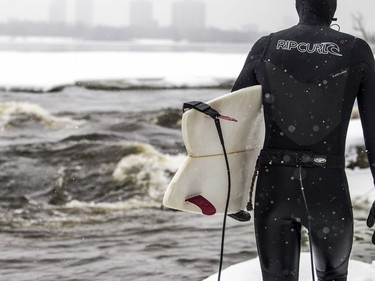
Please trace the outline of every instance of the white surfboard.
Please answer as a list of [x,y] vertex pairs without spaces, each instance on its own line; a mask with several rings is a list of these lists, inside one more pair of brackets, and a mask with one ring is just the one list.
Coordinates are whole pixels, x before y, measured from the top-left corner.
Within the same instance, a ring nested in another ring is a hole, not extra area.
[[[228,184],[227,170],[222,148],[215,124],[212,118],[196,110],[189,110],[182,115],[182,130],[183,140],[187,150],[188,156],[171,181],[164,196],[163,205],[170,208],[195,213],[201,213],[209,215],[224,213],[227,198]],[[246,208],[249,197],[249,191],[257,157],[263,144],[265,131],[263,120],[261,86],[253,86],[236,91],[207,102],[213,109],[217,110],[220,114],[235,118],[239,122],[233,122],[221,120],[222,129],[231,172],[231,192],[228,213],[235,213]]]

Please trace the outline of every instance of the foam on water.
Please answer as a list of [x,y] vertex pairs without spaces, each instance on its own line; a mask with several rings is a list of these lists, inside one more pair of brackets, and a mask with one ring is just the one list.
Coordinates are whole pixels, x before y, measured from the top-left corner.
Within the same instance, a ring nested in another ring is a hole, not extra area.
[[159,201],[160,202],[166,187],[171,179],[172,175],[176,172],[185,157],[184,155],[172,155],[162,154],[153,147],[147,144],[138,144],[141,150],[140,153],[128,155],[121,159],[113,173],[113,176],[116,181],[124,183],[131,183],[135,185],[138,190],[147,190],[149,197]]
[[51,114],[46,110],[38,104],[26,102],[4,102],[0,104],[0,130],[5,131],[18,127],[23,127],[21,123],[28,123],[31,121],[42,126],[47,128],[60,129],[72,128],[78,125],[82,124],[82,121],[78,121],[65,117],[58,117]]

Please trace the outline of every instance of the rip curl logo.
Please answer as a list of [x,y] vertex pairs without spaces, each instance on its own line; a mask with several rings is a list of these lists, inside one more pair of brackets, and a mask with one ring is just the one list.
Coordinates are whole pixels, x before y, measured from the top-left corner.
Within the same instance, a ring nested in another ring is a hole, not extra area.
[[277,50],[285,50],[290,51],[295,49],[296,50],[301,53],[310,53],[308,54],[316,53],[324,55],[328,55],[329,54],[337,56],[343,56],[341,55],[339,46],[335,43],[331,42],[327,42],[317,43],[311,44],[313,43],[298,42],[290,40],[279,40],[276,47]]

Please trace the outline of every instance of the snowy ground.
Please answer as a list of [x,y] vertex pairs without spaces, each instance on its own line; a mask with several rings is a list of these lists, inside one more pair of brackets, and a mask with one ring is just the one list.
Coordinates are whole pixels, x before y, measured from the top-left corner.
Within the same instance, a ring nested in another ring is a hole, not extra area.
[[[237,264],[227,268],[227,269],[222,272],[221,281],[250,281],[262,281],[260,267],[258,258]],[[371,264],[364,263],[359,261],[352,260],[349,266],[349,270],[348,281],[375,281],[375,263]],[[309,253],[304,253],[301,255],[300,268],[300,281],[312,280],[312,277],[310,261],[310,257]],[[215,274],[203,280],[204,281],[217,281],[217,274]]]
[[18,87],[42,89],[47,90],[57,86],[73,84],[78,81],[86,80],[143,79],[162,79],[166,85],[185,86],[204,86],[215,85],[217,79],[234,79],[239,73],[246,57],[244,54],[218,53],[176,52],[50,52],[46,53],[38,52],[6,52],[0,52],[0,71],[7,74],[0,76],[0,87],[7,88]]

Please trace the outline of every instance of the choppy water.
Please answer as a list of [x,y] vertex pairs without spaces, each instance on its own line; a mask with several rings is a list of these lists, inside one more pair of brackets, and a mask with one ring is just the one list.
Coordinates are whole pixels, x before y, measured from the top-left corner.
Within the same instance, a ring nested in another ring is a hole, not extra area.
[[[72,87],[57,93],[40,94],[18,93],[0,93],[0,249],[0,280],[8,281],[49,280],[137,280],[141,281],[156,280],[201,280],[216,271],[218,266],[222,217],[206,217],[161,209],[161,200],[168,182],[182,161],[185,152],[179,128],[181,102],[191,100],[206,100],[224,94],[225,90],[95,91]],[[224,267],[257,256],[252,225],[229,221],[226,242]],[[371,231],[367,230],[364,223],[366,211],[356,207],[356,232],[352,258],[368,261],[375,259],[375,254],[370,243]]]

